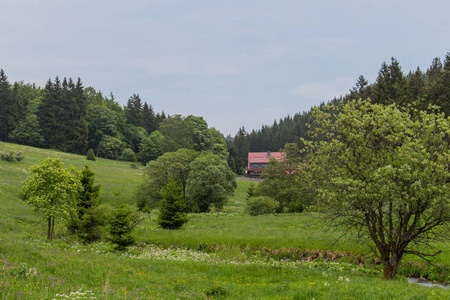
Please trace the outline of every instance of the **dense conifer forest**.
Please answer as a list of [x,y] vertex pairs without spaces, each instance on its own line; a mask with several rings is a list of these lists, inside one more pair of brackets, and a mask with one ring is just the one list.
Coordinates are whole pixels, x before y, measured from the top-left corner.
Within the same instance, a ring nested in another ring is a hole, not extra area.
[[[296,112],[261,128],[248,132],[242,126],[235,136],[224,137],[217,130],[210,128],[201,116],[166,115],[164,111],[155,113],[151,105],[141,99],[138,94],[133,94],[123,107],[117,102],[112,93],[107,97],[92,87],[84,87],[80,79],[62,78],[49,79],[45,87],[39,87],[32,83],[16,82],[10,83],[3,68],[0,72],[0,141],[10,142],[43,148],[50,148],[85,155],[91,148],[97,157],[101,157],[134,161],[139,161],[145,164],[168,152],[172,152],[182,148],[197,150],[211,150],[217,154],[225,154],[229,165],[236,174],[243,174],[247,161],[247,152],[252,151],[278,151],[288,143],[297,143],[302,148],[301,138],[312,139],[308,134],[309,124],[313,124],[311,111]],[[362,74],[346,95],[320,104],[319,108],[325,110],[331,105],[337,106],[353,99],[371,99],[372,103],[381,104],[396,104],[402,106],[411,106],[424,111],[431,105],[439,106],[446,115],[450,115],[450,51],[442,62],[440,58],[434,58],[426,71],[417,69],[408,73],[403,71],[399,62],[393,57],[389,63],[382,63],[375,82],[369,83]]]

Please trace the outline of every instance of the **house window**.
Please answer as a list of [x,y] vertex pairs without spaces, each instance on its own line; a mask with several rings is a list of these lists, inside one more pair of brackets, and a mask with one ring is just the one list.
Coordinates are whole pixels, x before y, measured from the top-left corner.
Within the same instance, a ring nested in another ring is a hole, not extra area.
[[265,157],[261,157],[262,160],[265,160],[267,158]]

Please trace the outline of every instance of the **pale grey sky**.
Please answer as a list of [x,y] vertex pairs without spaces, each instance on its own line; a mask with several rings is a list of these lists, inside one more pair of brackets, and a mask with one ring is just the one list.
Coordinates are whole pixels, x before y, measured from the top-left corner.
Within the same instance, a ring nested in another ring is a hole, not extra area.
[[0,65],[11,82],[24,80],[44,87],[46,80],[57,77],[80,77],[85,86],[91,86],[107,95],[112,92],[120,104],[124,105],[132,94],[137,93],[159,113],[202,116],[213,127],[225,134],[235,134],[242,125],[249,131],[273,124],[274,120],[308,110],[319,103],[348,92],[361,74],[373,82],[382,63],[396,57],[406,73],[419,67],[426,71],[434,57],[444,58],[450,47],[450,0],[411,1],[379,0],[302,1],[242,0],[171,0],[123,1],[107,0],[0,0]]

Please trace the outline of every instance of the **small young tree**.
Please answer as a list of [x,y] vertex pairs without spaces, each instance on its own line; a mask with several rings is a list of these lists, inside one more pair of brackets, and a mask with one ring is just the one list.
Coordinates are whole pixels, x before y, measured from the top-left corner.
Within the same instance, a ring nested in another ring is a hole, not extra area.
[[255,196],[255,192],[256,192],[255,190],[256,188],[254,183],[252,182],[251,182],[247,190],[247,194],[246,198],[247,202],[251,197]]
[[94,174],[86,164],[85,169],[80,172],[80,180],[82,187],[79,194],[77,201],[77,206],[76,213],[72,215],[71,219],[70,219],[68,224],[69,230],[74,233],[78,232],[81,228],[81,224],[84,216],[87,211],[92,208],[96,208],[99,204],[100,185],[93,186],[95,181]]
[[87,153],[86,158],[87,160],[96,161],[96,159],[94,151],[92,148],[90,148]]
[[66,219],[76,211],[76,200],[81,189],[81,183],[75,170],[67,170],[59,158],[48,158],[41,163],[32,166],[30,170],[31,175],[24,183],[22,190],[27,205],[31,206],[37,211],[43,214],[47,219],[48,225],[47,236],[47,240],[51,241],[53,237],[55,220],[57,218]]
[[177,186],[174,180],[170,180],[166,186],[162,194],[163,198],[160,202],[158,218],[158,224],[164,229],[178,229],[182,227],[188,220],[186,212],[186,205],[185,200],[182,193],[181,187]]
[[103,209],[98,206],[90,208],[86,210],[79,224],[79,228],[77,232],[78,237],[85,243],[92,243],[100,240],[104,233],[104,226],[106,223],[106,217]]
[[135,238],[130,234],[138,223],[135,215],[133,209],[126,204],[122,204],[121,206],[113,211],[111,216],[109,220],[109,232],[111,235],[111,240],[116,246],[116,250],[120,251],[124,251],[127,247],[131,245],[135,242]]

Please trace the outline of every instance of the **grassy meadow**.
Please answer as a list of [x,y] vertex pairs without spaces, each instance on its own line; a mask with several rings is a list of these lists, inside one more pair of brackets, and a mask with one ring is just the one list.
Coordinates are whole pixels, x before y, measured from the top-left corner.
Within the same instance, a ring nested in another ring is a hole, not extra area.
[[[20,197],[21,184],[27,177],[30,166],[52,156],[59,156],[65,165],[81,170],[86,163],[95,174],[97,184],[101,184],[101,203],[115,205],[122,202],[134,204],[133,193],[142,180],[142,166],[132,168],[131,163],[100,159],[95,162],[88,161],[82,156],[0,142],[0,152],[21,151],[26,158],[20,162],[0,162],[0,299],[292,299],[450,299],[450,290],[437,287],[430,288],[408,283],[403,275],[392,281],[383,281],[379,265],[375,264],[366,246],[353,237],[335,241],[341,232],[322,227],[315,213],[275,215],[252,217],[243,214],[247,189],[251,182],[239,181],[235,194],[223,211],[204,214],[191,214],[189,221],[181,230],[162,230],[156,226],[156,213],[142,214],[145,219],[134,232],[138,243],[126,253],[116,253],[107,242],[83,245],[66,236],[69,243],[57,238],[50,244],[45,241],[45,225],[40,216],[24,205]],[[422,275],[428,278],[450,281],[450,245],[438,245],[445,251],[434,260],[438,267],[431,267],[414,257],[406,257],[399,273],[406,275]],[[56,229],[62,234],[65,230],[59,224]]]

